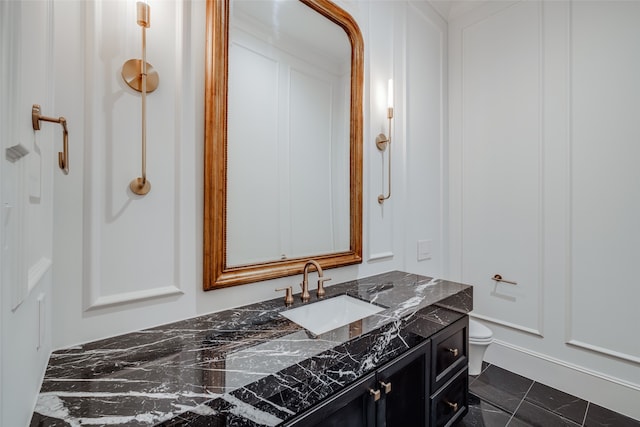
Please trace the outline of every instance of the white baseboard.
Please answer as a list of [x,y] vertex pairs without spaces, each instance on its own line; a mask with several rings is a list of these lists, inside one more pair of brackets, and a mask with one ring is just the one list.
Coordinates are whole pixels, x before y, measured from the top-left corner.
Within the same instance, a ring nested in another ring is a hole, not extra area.
[[487,350],[485,361],[536,381],[638,420],[640,420],[640,385],[584,368],[577,365],[495,339],[493,343]]

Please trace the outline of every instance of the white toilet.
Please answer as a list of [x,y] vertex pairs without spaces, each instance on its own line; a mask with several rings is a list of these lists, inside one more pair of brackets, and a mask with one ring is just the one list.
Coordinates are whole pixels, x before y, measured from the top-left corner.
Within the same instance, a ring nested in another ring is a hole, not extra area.
[[482,363],[486,349],[493,341],[493,333],[489,328],[474,320],[469,319],[469,375],[480,375],[482,368]]

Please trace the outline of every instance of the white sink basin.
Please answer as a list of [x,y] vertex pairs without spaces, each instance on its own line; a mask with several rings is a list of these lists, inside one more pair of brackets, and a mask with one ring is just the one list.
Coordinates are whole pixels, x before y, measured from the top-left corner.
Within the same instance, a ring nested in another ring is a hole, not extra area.
[[342,295],[330,299],[305,305],[294,309],[282,312],[281,314],[316,335],[319,335],[329,331],[351,323],[382,311],[385,309],[375,305],[347,295]]

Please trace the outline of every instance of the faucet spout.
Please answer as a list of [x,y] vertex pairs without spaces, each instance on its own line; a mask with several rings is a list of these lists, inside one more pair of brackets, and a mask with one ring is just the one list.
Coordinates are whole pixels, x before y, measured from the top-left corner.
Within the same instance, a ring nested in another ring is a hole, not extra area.
[[[310,297],[308,290],[308,278],[309,268],[313,266],[318,273],[318,279],[317,294],[318,298],[323,298],[326,293],[323,286],[323,283],[332,279],[323,277],[323,271],[320,265],[317,261],[313,260],[308,260],[305,264],[303,271],[303,283],[301,284],[303,291],[302,298],[303,296],[303,301],[308,301]],[[305,300],[305,294],[306,292],[307,299]]]

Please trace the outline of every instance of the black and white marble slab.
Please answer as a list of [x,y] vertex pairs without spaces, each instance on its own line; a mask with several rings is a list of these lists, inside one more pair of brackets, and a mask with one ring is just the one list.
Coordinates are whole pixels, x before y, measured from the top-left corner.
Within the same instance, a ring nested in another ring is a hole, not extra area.
[[[384,311],[317,337],[283,316],[281,312],[302,305],[298,294],[293,306],[287,309],[280,298],[194,318],[57,351],[51,355],[32,420],[31,426],[125,425],[130,426],[275,426],[309,409],[319,402],[418,344],[465,315],[472,309],[472,286],[395,271],[327,287],[326,298],[346,294],[386,307]],[[311,304],[317,299],[313,290]]]

